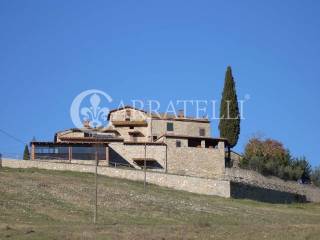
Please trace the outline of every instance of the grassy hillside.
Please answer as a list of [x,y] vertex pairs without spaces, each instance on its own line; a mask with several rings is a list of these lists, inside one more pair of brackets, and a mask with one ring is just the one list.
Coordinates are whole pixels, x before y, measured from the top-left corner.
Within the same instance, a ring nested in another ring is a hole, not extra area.
[[99,217],[97,226],[92,225],[92,208],[94,189],[94,176],[90,174],[39,170],[34,169],[22,170],[3,168],[0,172],[0,239],[211,239],[319,239],[320,233],[320,204],[304,204],[282,205],[260,203],[251,201],[226,199],[194,194],[148,185],[148,192],[144,193],[142,183],[103,177],[99,177]]

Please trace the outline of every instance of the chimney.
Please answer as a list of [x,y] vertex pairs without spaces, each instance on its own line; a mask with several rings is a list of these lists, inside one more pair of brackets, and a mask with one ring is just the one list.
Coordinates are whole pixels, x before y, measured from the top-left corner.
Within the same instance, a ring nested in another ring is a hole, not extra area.
[[90,121],[88,120],[84,120],[83,123],[83,127],[86,128],[90,128]]
[[178,113],[178,118],[184,118],[184,110],[179,110]]

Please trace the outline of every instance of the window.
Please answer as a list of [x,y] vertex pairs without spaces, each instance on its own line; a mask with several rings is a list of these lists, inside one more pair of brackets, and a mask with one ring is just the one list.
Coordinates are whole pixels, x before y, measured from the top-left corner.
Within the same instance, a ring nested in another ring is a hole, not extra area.
[[157,136],[153,136],[153,141],[155,142],[156,141],[158,137]]
[[131,111],[130,110],[126,110],[125,120],[128,121],[130,121],[131,113]]
[[178,140],[176,142],[176,147],[180,147],[179,148],[181,147],[181,142],[182,141]]
[[84,137],[92,137],[94,136],[90,133],[84,132]]
[[130,126],[130,129],[134,129],[134,126]]
[[199,135],[201,136],[205,136],[205,129],[204,128],[200,128],[199,131]]
[[173,131],[174,130],[173,123],[172,122],[168,122],[167,125],[167,131]]
[[131,139],[133,142],[137,142],[137,136],[132,136]]

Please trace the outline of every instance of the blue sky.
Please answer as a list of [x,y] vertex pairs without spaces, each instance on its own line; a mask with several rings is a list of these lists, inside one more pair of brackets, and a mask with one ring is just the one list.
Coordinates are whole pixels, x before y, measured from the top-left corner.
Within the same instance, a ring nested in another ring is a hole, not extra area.
[[[257,133],[280,140],[295,156],[305,155],[313,165],[319,165],[319,104],[320,34],[320,2],[315,0],[299,1],[164,1],[29,1],[1,0],[0,5],[0,44],[1,128],[25,142],[29,142],[34,135],[37,140],[52,140],[55,131],[73,127],[69,114],[70,104],[77,94],[88,89],[100,89],[110,94],[115,101],[135,99],[158,99],[164,103],[177,99],[213,99],[220,100],[226,67],[231,64],[240,100],[248,93],[251,97],[244,108],[246,119],[242,121],[240,140],[236,149],[241,152],[249,137]],[[0,133],[0,152],[7,154],[21,154],[24,145]],[[212,134],[218,137],[217,121],[212,121]]]

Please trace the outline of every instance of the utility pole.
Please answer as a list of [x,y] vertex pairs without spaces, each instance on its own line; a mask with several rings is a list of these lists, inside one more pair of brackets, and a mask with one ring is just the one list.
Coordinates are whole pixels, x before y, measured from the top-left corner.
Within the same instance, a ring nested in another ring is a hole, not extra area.
[[93,223],[96,224],[97,220],[97,196],[98,192],[97,185],[97,176],[98,160],[98,145],[96,145],[95,150],[95,199],[94,214]]
[[147,145],[145,141],[144,156],[144,191],[146,194],[146,147]]

